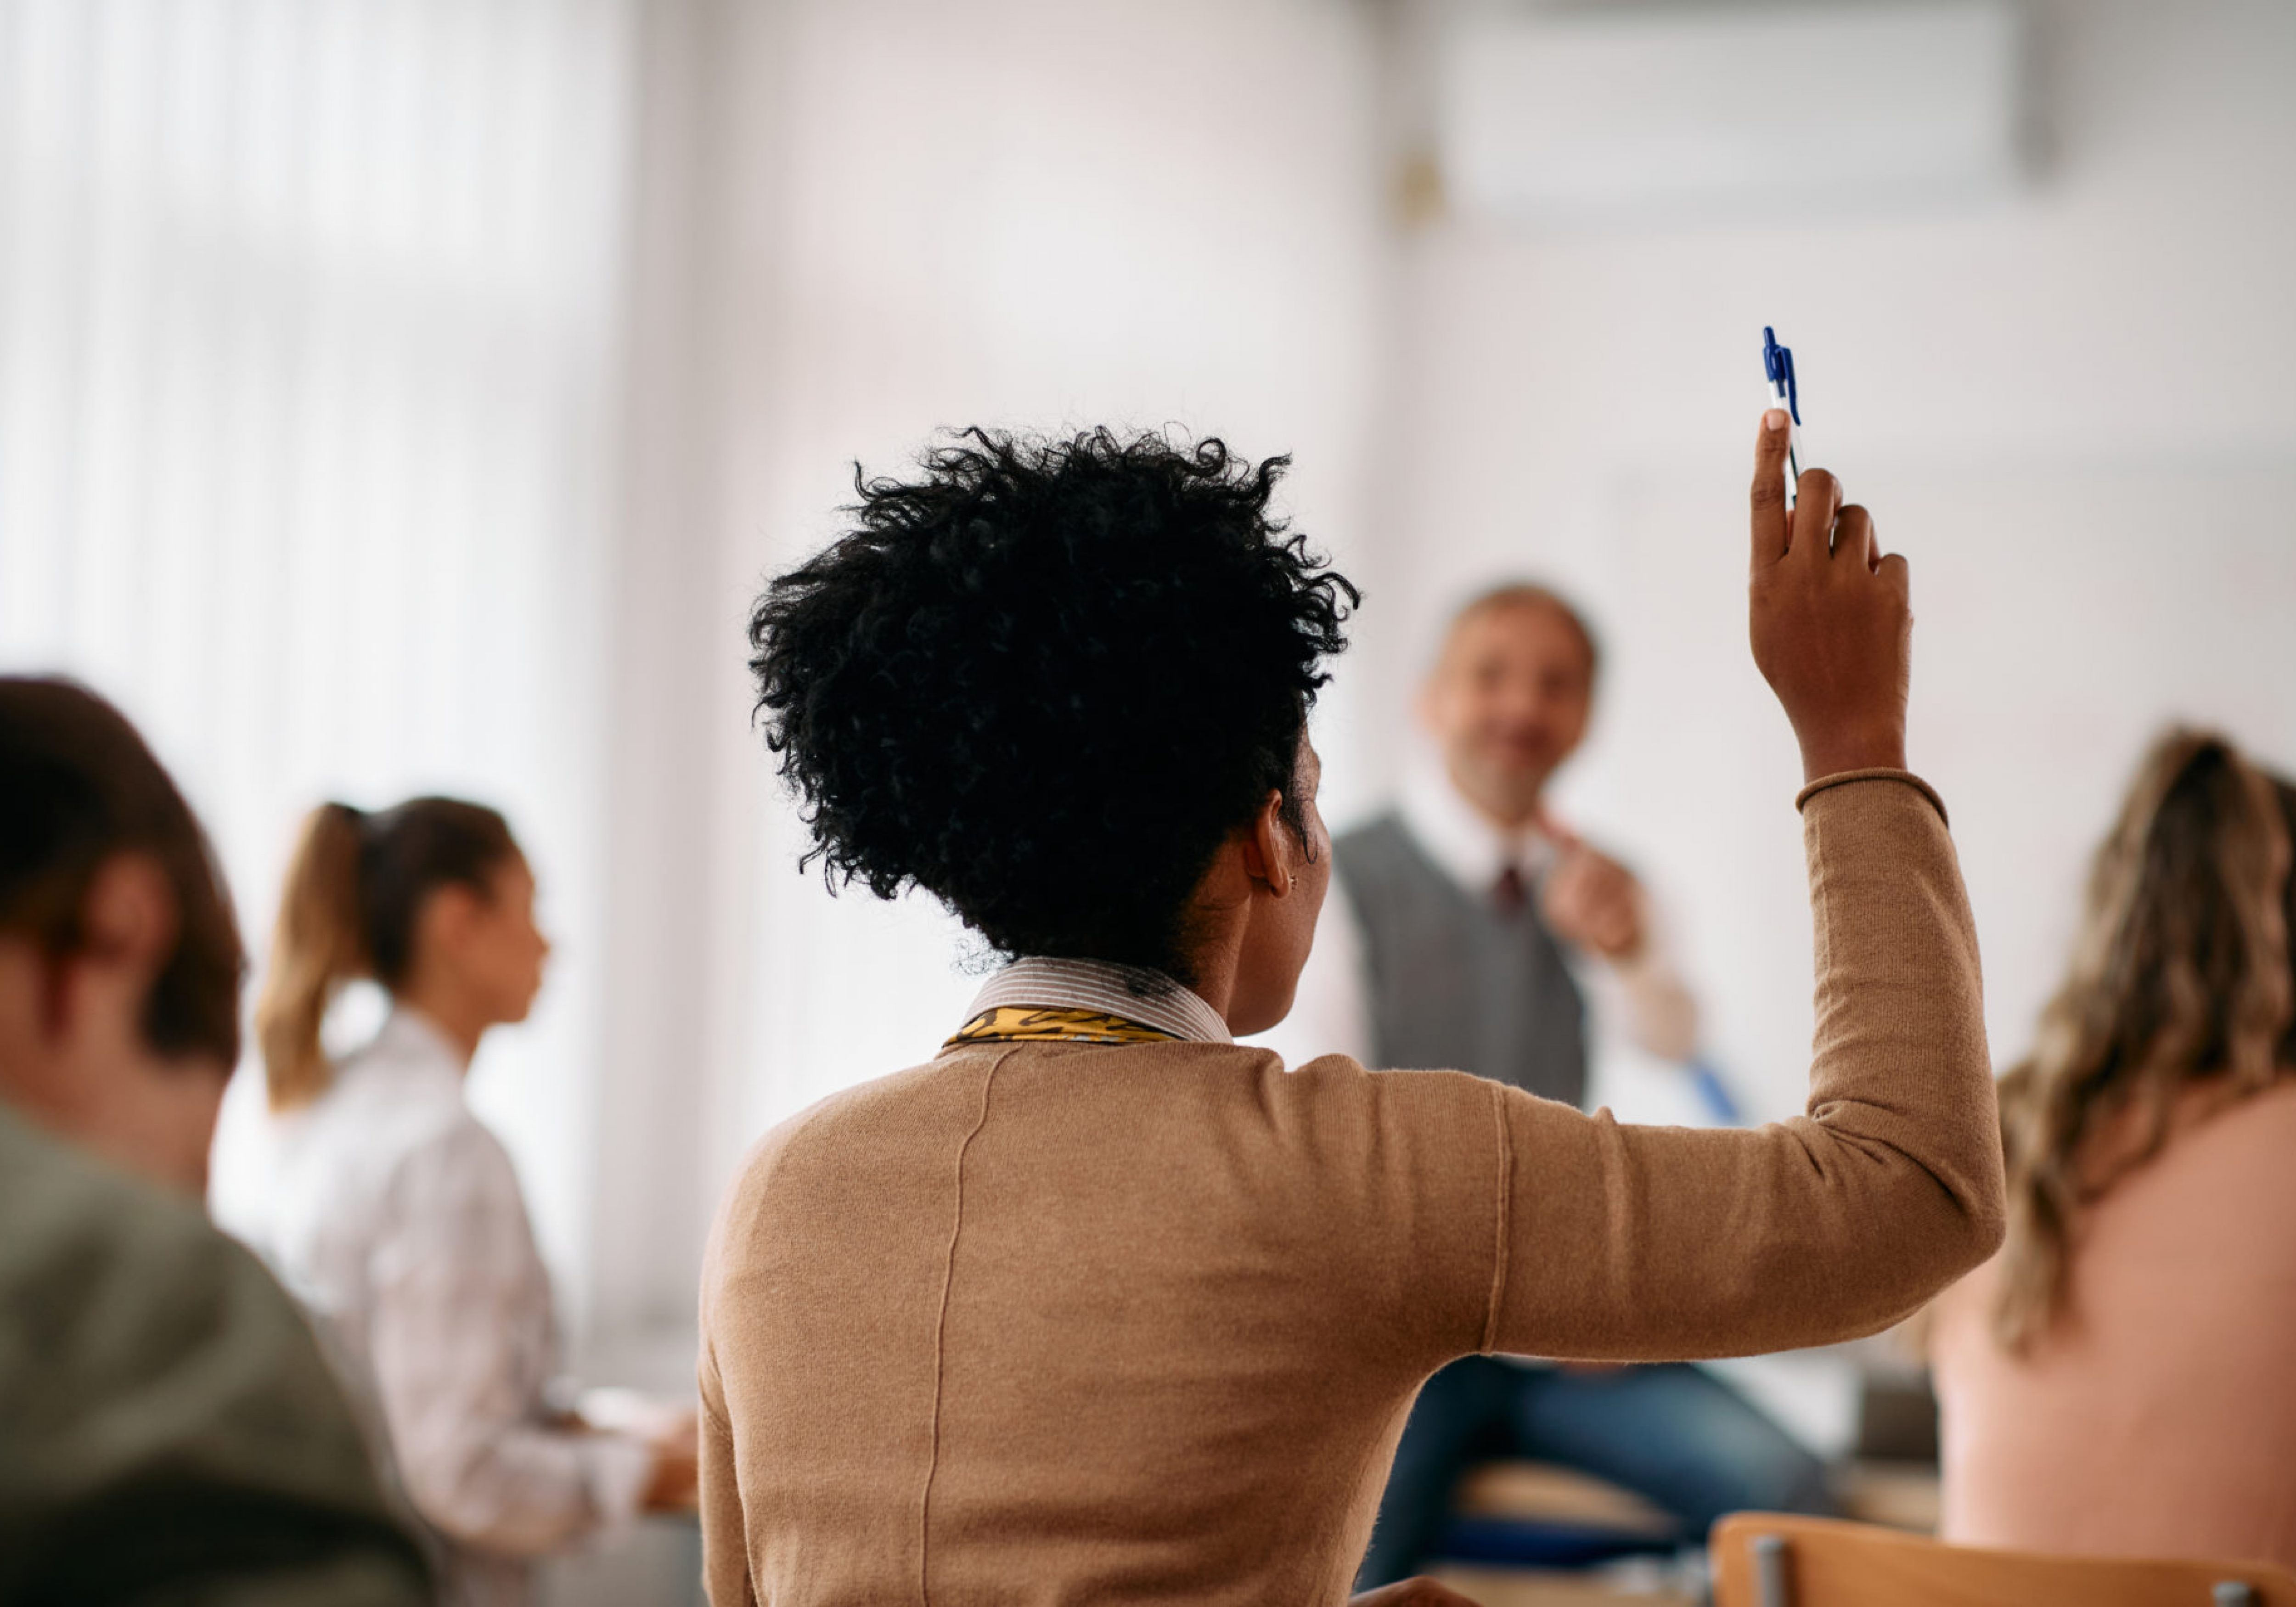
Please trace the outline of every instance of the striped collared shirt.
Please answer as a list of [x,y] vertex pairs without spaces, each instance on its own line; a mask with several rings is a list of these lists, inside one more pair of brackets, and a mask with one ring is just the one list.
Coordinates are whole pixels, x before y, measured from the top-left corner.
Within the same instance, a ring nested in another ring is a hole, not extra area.
[[997,1007],[1081,1008],[1109,1013],[1163,1031],[1182,1041],[1228,1044],[1234,1041],[1225,1021],[1203,998],[1159,972],[1097,961],[1031,956],[1020,959],[988,981],[972,1001],[970,1020]]

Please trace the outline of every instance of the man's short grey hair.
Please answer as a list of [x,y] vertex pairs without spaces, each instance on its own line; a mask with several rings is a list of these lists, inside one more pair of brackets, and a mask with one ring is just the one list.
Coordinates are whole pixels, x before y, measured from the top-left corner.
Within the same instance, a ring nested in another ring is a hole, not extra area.
[[1598,676],[1602,657],[1599,641],[1580,609],[1562,593],[1545,584],[1525,579],[1514,579],[1494,585],[1475,594],[1454,613],[1443,635],[1446,644],[1464,623],[1477,615],[1499,608],[1518,607],[1546,608],[1565,620],[1578,635],[1586,651],[1590,682]]

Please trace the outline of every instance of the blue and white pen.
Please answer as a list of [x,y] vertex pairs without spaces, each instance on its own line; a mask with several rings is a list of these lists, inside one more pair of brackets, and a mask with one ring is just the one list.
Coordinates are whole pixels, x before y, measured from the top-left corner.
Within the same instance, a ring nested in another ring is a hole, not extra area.
[[1795,505],[1799,474],[1799,432],[1800,426],[1794,365],[1791,349],[1777,343],[1772,326],[1764,326],[1763,358],[1770,406],[1785,410],[1790,416],[1786,500],[1789,509]]

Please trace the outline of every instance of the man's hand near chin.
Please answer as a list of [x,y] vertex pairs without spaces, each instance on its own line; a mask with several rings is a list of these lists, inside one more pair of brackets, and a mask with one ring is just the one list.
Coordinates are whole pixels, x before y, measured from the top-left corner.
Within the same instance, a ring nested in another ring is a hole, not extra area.
[[1427,1577],[1414,1577],[1351,1596],[1349,1607],[1480,1607],[1474,1601]]
[[1561,939],[1615,963],[1631,962],[1641,951],[1644,937],[1641,890],[1635,878],[1623,865],[1570,836],[1555,833],[1560,853],[1556,865],[1541,883],[1541,914],[1550,931]]

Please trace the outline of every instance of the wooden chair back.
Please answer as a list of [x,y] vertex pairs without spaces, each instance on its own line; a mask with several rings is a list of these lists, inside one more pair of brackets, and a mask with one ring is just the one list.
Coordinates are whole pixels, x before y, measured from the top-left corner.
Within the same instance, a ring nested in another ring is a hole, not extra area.
[[2273,1564],[2238,1562],[2114,1560],[1956,1546],[1903,1532],[1838,1521],[1761,1513],[1737,1513],[1717,1523],[1709,1544],[1714,1575],[1714,1607],[2296,1607],[2296,1575]]

